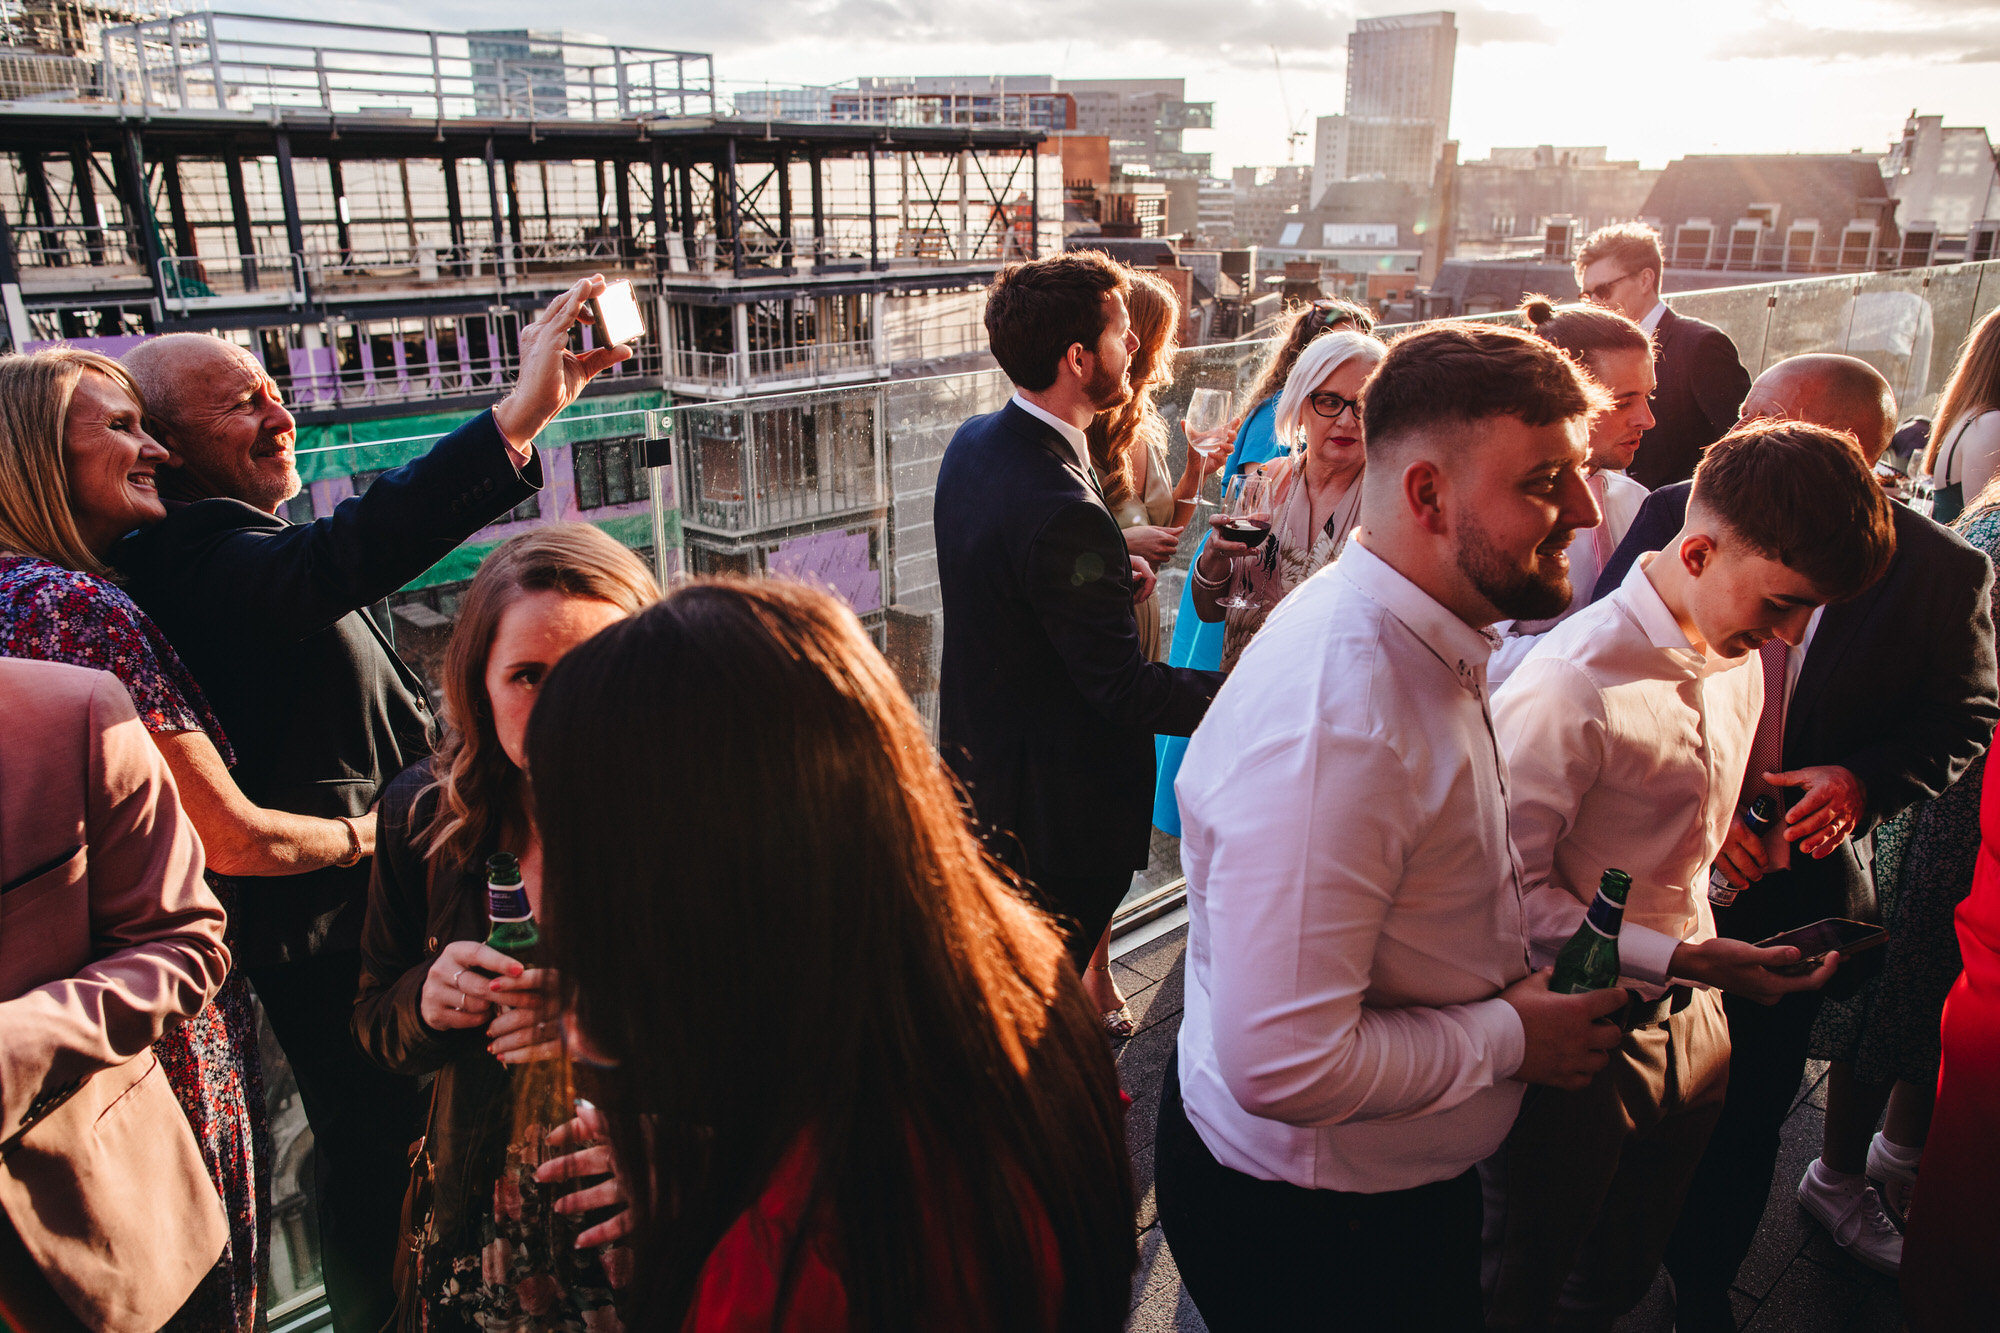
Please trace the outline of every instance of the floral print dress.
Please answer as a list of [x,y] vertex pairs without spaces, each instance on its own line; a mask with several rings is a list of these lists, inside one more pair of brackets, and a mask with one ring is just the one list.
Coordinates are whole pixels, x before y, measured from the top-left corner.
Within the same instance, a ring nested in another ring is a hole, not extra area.
[[[267,1260],[271,1157],[254,1006],[243,974],[233,967],[220,992],[200,1013],[162,1036],[153,1049],[185,1112],[229,1218],[230,1237],[221,1259],[166,1328],[173,1333],[220,1333],[257,1328],[260,1283]],[[152,733],[203,731],[228,764],[234,754],[198,687],[165,637],[121,589],[103,580],[36,557],[0,554],[0,656],[67,663],[109,672],[123,683],[143,724]],[[210,872],[207,879],[227,910],[233,905],[230,883]]]

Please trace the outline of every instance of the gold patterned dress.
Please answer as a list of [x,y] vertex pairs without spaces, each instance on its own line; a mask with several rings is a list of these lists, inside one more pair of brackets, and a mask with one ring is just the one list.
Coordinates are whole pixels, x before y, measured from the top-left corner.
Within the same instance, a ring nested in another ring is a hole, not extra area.
[[[1100,474],[1100,484],[1104,487],[1107,506],[1122,530],[1140,526],[1170,526],[1176,506],[1164,446],[1155,442],[1140,449],[1135,460],[1136,491],[1126,490]],[[1166,646],[1163,641],[1160,609],[1156,593],[1135,606],[1142,651],[1148,661],[1165,661]]]

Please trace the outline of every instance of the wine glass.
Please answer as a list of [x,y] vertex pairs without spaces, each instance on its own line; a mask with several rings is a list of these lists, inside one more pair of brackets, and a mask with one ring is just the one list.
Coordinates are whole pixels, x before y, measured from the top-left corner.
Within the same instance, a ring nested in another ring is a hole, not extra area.
[[[1194,391],[1183,418],[1183,429],[1191,449],[1207,460],[1223,449],[1233,397],[1229,391],[1203,388]],[[1195,498],[1197,505],[1214,505],[1198,492]]]
[[[1254,551],[1271,538],[1272,524],[1269,481],[1260,471],[1240,473],[1228,481],[1223,507],[1227,518],[1220,531],[1225,538],[1252,547],[1253,554],[1239,559],[1237,563],[1258,558]],[[1218,601],[1219,606],[1234,609],[1254,609],[1259,603],[1237,589],[1245,585],[1233,582],[1231,593]]]

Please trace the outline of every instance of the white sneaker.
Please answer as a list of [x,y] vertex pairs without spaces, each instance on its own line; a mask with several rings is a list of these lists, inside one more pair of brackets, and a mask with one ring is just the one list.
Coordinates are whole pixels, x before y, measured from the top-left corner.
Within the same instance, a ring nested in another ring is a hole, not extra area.
[[1798,1203],[1827,1229],[1835,1243],[1856,1260],[1878,1271],[1895,1277],[1899,1272],[1904,1239],[1889,1218],[1874,1188],[1864,1184],[1858,1189],[1829,1182],[1819,1158],[1809,1165],[1798,1187]]
[[1906,1165],[1884,1148],[1885,1140],[1883,1134],[1877,1132],[1871,1141],[1866,1162],[1866,1175],[1877,1187],[1884,1205],[1894,1219],[1900,1222],[1906,1216],[1911,1193],[1917,1178],[1917,1167]]

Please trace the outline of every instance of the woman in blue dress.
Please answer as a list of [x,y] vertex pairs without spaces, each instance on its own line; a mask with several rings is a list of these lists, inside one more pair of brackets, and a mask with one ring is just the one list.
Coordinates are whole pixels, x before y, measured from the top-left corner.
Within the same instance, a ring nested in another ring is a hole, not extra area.
[[[1329,298],[1301,305],[1291,311],[1272,340],[1267,358],[1246,401],[1251,405],[1237,424],[1232,451],[1220,474],[1224,485],[1244,467],[1265,463],[1288,451],[1278,440],[1275,427],[1276,402],[1304,347],[1327,332],[1343,329],[1369,334],[1376,323],[1368,310],[1348,302]],[[1203,622],[1193,607],[1193,581],[1185,581],[1168,661],[1172,666],[1219,670],[1223,654],[1224,624]],[[1187,743],[1186,737],[1157,736],[1157,778],[1154,826],[1179,838],[1181,823],[1173,788]],[[1190,561],[1200,558],[1202,545],[1197,544]]]

